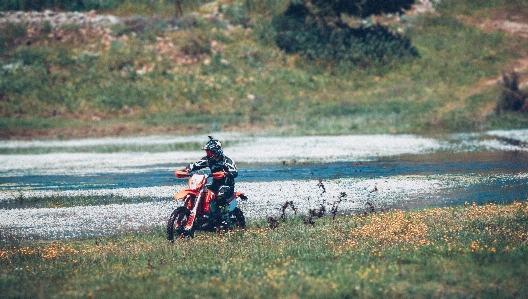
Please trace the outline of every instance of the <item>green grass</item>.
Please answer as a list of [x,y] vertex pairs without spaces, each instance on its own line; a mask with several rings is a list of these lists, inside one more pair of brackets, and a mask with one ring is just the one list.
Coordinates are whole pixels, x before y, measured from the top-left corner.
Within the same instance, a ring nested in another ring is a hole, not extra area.
[[528,5],[528,1],[524,0],[517,0],[513,1],[505,0],[492,0],[494,1],[482,0],[469,1],[463,0],[448,0],[444,1],[440,1],[440,3],[436,4],[436,8],[443,13],[449,13],[451,14],[456,12],[458,14],[478,16],[483,17],[490,16],[486,14],[487,10],[499,7],[519,8]]
[[[506,66],[523,54],[528,45],[528,40],[516,39],[501,33],[486,33],[479,28],[459,21],[456,9],[446,5],[439,8],[441,14],[406,18],[405,30],[421,57],[408,63],[366,68],[328,68],[323,64],[280,52],[274,44],[268,21],[273,7],[277,9],[281,4],[276,1],[243,1],[240,9],[246,9],[253,22],[247,24],[252,30],[240,26],[230,30],[222,20],[209,21],[200,16],[187,15],[179,20],[167,18],[165,13],[145,11],[143,15],[156,15],[151,18],[141,18],[131,7],[132,2],[125,2],[110,12],[120,11],[119,15],[136,15],[135,21],[112,27],[112,32],[101,39],[102,32],[69,26],[62,31],[60,41],[48,34],[49,29],[42,28],[28,46],[26,31],[12,25],[0,34],[4,42],[0,58],[0,103],[1,129],[9,136],[23,136],[26,131],[86,127],[103,128],[108,123],[89,121],[93,119],[101,119],[133,128],[128,133],[138,133],[154,127],[192,127],[194,131],[218,131],[231,126],[276,128],[280,132],[286,127],[289,134],[434,133],[522,127],[528,122],[526,115],[508,113],[496,116],[488,107],[498,100],[498,86],[492,86],[480,91],[477,98],[471,91],[482,81],[496,78]],[[471,8],[477,18],[485,19],[486,12],[506,4],[496,0],[493,5]],[[187,29],[169,32],[162,30],[171,23]],[[468,6],[469,1],[456,1],[456,7]]]
[[91,196],[58,196],[56,195],[40,197],[30,197],[24,196],[21,191],[21,194],[13,199],[8,201],[8,204],[17,208],[55,208],[64,207],[87,206],[101,205],[120,204],[144,202],[154,202],[160,199],[149,197],[149,196],[130,198],[115,196],[111,194],[106,196],[99,196],[95,195]]
[[193,240],[177,240],[173,245],[164,241],[164,229],[159,226],[147,232],[72,241],[4,243],[0,247],[0,288],[4,298],[61,298],[86,297],[125,298],[175,297],[224,298],[344,298],[350,297],[373,298],[452,298],[467,297],[490,298],[523,298],[528,296],[528,288],[525,282],[528,271],[526,238],[528,234],[528,207],[525,202],[506,205],[465,206],[338,216],[333,220],[329,218],[315,219],[315,225],[305,225],[301,219],[288,219],[275,229],[269,229],[264,222],[253,222],[248,229],[221,235],[199,232]]

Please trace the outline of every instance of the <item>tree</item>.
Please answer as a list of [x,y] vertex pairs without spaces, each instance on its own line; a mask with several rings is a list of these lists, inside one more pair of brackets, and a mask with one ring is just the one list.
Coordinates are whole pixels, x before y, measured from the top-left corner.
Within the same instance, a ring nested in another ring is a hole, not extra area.
[[174,0],[175,12],[175,17],[177,18],[182,16],[183,14],[181,3],[181,0]]
[[276,44],[287,53],[298,53],[310,59],[321,61],[325,61],[330,65],[354,65],[362,67],[368,67],[376,65],[391,65],[396,61],[406,61],[415,57],[419,57],[419,53],[411,44],[408,38],[392,31],[388,28],[378,24],[356,28],[350,27],[343,19],[344,14],[361,18],[375,14],[400,12],[405,9],[409,9],[415,0],[291,0],[290,4],[284,13],[275,17],[272,22],[276,32]]

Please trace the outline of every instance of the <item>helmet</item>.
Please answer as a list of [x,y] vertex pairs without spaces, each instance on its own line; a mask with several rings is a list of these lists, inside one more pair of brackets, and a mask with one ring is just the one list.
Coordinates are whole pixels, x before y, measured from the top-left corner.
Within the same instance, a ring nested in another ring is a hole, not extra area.
[[206,151],[208,157],[215,159],[219,159],[223,154],[222,146],[220,141],[215,139],[212,136],[208,136],[209,138],[210,139],[202,149]]

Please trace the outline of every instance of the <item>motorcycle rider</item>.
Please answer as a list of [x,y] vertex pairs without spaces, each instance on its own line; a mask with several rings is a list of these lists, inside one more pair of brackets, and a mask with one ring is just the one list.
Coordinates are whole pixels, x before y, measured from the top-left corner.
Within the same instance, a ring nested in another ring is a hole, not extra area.
[[[214,209],[211,216],[217,220],[224,221],[228,220],[227,214],[228,208],[227,200],[234,194],[235,179],[238,175],[238,170],[233,160],[223,154],[222,145],[220,141],[215,139],[211,136],[208,136],[209,140],[202,149],[206,151],[206,156],[195,162],[190,164],[184,168],[184,171],[190,172],[209,167],[212,173],[221,173],[222,177],[214,177],[211,186],[208,188],[217,196],[212,206]],[[227,225],[226,221],[221,224]],[[205,224],[210,226],[210,222]]]

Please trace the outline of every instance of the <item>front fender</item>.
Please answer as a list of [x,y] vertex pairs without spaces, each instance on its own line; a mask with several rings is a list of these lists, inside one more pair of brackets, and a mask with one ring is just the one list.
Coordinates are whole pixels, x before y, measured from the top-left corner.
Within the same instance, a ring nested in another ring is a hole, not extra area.
[[181,190],[175,194],[174,194],[173,198],[176,200],[183,200],[185,199],[187,195],[192,195],[196,196],[198,191],[189,189],[184,189],[182,190]]

